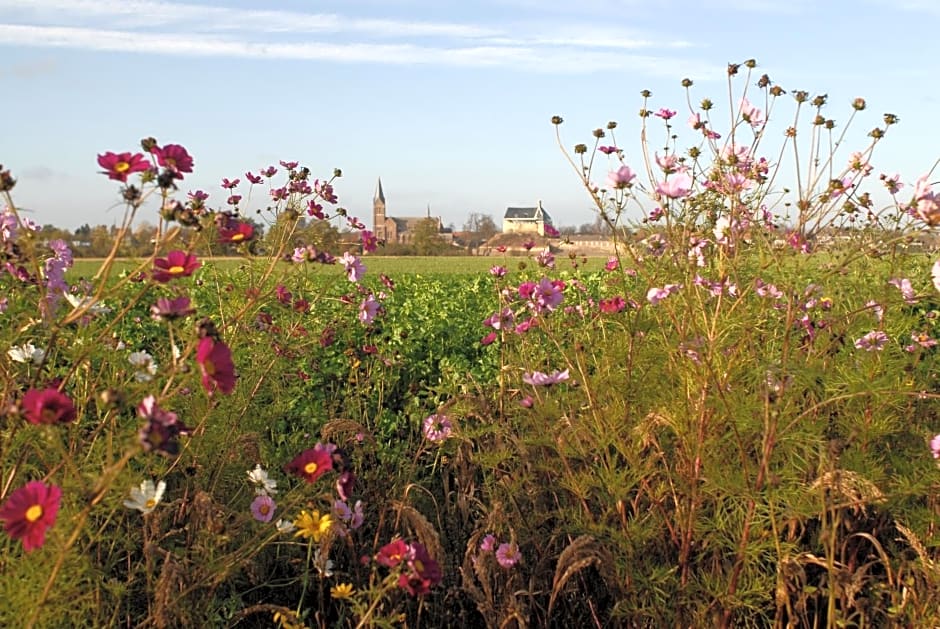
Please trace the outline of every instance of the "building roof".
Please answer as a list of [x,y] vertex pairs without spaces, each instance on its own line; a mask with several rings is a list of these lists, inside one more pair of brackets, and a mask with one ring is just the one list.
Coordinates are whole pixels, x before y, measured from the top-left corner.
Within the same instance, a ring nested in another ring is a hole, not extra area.
[[533,221],[542,220],[547,223],[551,223],[552,219],[544,209],[540,200],[536,207],[507,207],[504,218],[514,220]]
[[381,180],[379,176],[377,183],[376,189],[374,197],[374,201],[380,201],[385,204],[385,198]]

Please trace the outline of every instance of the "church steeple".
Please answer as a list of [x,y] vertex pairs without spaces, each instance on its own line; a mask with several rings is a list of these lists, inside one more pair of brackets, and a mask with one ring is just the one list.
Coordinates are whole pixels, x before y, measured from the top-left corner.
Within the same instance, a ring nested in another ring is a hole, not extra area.
[[386,203],[381,180],[379,177],[377,184],[373,201],[373,232],[379,240],[386,240],[388,236],[386,225]]
[[374,203],[380,201],[383,205],[385,202],[385,198],[381,180],[380,176],[378,179],[374,197]]

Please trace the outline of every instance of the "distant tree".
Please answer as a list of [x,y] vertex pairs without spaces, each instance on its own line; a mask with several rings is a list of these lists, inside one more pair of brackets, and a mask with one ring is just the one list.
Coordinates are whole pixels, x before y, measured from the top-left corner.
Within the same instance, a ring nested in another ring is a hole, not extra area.
[[469,214],[467,220],[464,224],[463,231],[468,232],[472,241],[481,242],[485,241],[491,238],[500,231],[491,215],[473,212]]
[[436,255],[445,252],[448,247],[446,242],[440,237],[439,230],[439,224],[436,219],[428,218],[419,222],[414,231],[413,244],[416,255]]

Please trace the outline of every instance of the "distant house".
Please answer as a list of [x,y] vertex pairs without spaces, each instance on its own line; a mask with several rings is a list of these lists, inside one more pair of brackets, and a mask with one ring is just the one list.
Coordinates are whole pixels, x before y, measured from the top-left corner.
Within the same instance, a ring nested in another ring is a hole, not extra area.
[[503,218],[502,233],[536,233],[541,236],[545,236],[545,225],[553,226],[551,216],[543,209],[541,199],[535,207],[508,207]]
[[450,230],[444,228],[441,217],[432,217],[428,206],[426,216],[392,217],[386,215],[386,201],[380,177],[377,184],[373,202],[373,231],[378,240],[390,243],[406,244],[413,242],[414,234],[420,224],[428,220],[432,220],[436,223],[439,235],[446,241],[450,241],[452,237]]

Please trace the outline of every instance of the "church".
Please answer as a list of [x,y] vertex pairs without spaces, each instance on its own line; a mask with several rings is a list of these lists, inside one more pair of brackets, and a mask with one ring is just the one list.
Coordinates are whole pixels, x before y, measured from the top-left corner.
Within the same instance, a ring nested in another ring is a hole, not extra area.
[[373,232],[378,239],[387,243],[409,244],[413,241],[415,232],[424,221],[430,220],[435,222],[438,233],[442,239],[448,241],[452,239],[451,230],[444,228],[440,217],[431,217],[429,205],[426,216],[395,217],[387,216],[386,211],[386,201],[381,180],[379,177],[373,201]]

